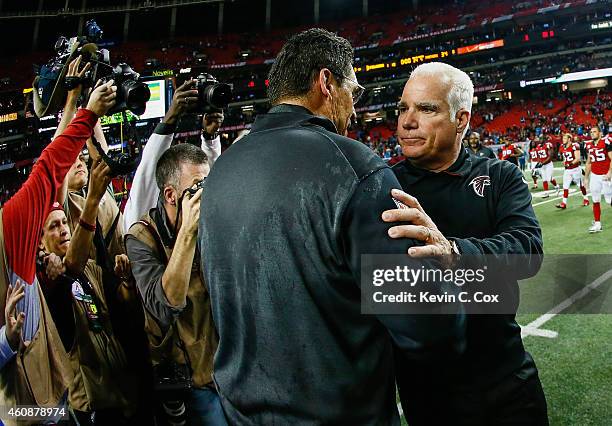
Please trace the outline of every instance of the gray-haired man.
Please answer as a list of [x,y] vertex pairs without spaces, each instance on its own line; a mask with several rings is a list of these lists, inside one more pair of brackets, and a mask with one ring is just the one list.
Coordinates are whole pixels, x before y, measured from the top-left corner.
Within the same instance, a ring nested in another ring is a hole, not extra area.
[[[474,87],[467,74],[445,63],[429,63],[417,67],[406,84],[399,105],[398,138],[407,159],[392,168],[398,180],[416,199],[406,194],[396,197],[413,208],[384,212],[383,219],[387,221],[405,221],[413,224],[395,226],[388,231],[393,238],[414,238],[426,241],[428,245],[409,249],[409,255],[417,257],[446,256],[452,253],[459,258],[459,267],[490,262],[503,266],[516,255],[525,262],[516,274],[509,274],[495,284],[518,291],[517,280],[536,274],[540,266],[543,236],[531,205],[531,196],[519,169],[507,162],[468,155],[460,144],[469,124]],[[466,352],[453,362],[441,363],[435,360],[416,362],[407,359],[398,351],[396,361],[397,380],[404,411],[410,426],[451,424],[456,425],[548,425],[545,400],[534,361],[523,347],[520,329],[513,314],[468,315]]]

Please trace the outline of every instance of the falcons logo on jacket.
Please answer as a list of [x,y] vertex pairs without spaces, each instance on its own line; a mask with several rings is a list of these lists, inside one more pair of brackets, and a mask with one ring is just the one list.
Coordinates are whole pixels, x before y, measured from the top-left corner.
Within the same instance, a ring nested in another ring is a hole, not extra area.
[[472,186],[476,194],[481,197],[484,197],[484,192],[485,186],[490,186],[491,182],[489,176],[478,176],[473,179],[469,184],[469,186]]

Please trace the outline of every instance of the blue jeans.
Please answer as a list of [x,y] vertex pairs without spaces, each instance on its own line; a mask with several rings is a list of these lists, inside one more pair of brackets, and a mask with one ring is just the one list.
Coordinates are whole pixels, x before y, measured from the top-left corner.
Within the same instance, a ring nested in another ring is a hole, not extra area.
[[188,416],[188,425],[206,426],[210,425],[219,426],[228,426],[221,404],[220,398],[215,390],[208,388],[192,389],[186,401],[186,405]]

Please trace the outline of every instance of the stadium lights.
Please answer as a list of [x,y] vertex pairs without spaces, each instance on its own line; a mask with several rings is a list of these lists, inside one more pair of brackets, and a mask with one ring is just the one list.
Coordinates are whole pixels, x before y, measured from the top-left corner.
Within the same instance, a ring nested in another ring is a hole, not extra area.
[[612,21],[604,21],[602,22],[591,24],[591,30],[609,29],[612,28]]
[[603,68],[605,69],[600,69],[584,71],[564,74],[558,78],[552,81],[553,84],[562,83],[599,78],[608,77],[612,76],[612,68]]

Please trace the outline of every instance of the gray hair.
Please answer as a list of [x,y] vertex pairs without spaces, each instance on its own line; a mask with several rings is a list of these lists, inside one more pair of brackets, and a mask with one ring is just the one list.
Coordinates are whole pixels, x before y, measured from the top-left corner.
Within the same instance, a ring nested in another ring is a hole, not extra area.
[[166,150],[160,157],[156,166],[156,182],[160,191],[163,191],[165,186],[169,185],[176,188],[179,184],[181,166],[183,163],[196,164],[208,164],[208,158],[202,149],[194,145],[187,143],[181,143],[173,146]]
[[[471,114],[472,105],[474,94],[474,86],[469,76],[463,71],[445,63],[439,62],[431,62],[417,66],[411,73],[410,78],[423,76],[424,77],[432,77],[437,79],[448,87],[447,101],[450,111],[450,120],[454,122],[457,112],[462,109],[466,110]],[[467,132],[469,126],[466,126],[461,137],[462,139]]]

